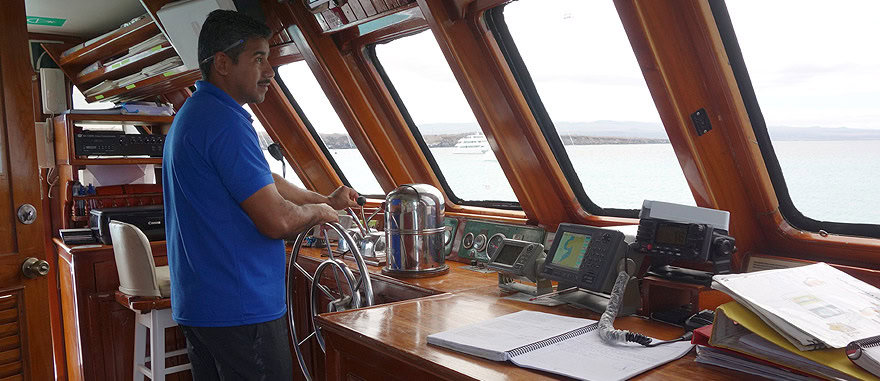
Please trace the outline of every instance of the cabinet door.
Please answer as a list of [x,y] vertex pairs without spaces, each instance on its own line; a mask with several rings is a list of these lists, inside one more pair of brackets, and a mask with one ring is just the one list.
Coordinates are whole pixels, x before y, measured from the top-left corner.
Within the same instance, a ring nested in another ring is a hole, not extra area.
[[[22,274],[22,265],[27,258],[46,259],[43,223],[49,223],[47,216],[43,213],[40,195],[39,171],[37,165],[31,79],[33,73],[29,58],[24,0],[4,1],[0,13],[0,72],[0,173],[0,250],[0,379],[48,380],[53,378],[53,363],[48,301],[48,285],[46,276],[37,276],[31,280]],[[34,208],[24,214],[37,218],[30,225],[20,222],[16,212],[27,203]]]

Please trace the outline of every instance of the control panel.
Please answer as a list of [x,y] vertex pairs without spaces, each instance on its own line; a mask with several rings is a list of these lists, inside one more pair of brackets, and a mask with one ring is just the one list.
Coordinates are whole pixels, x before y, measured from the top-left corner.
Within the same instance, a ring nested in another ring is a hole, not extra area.
[[451,217],[445,217],[444,221],[444,225],[446,229],[444,232],[444,256],[448,256],[451,254],[455,241],[455,237],[457,232],[457,228],[459,224],[459,220]]
[[458,257],[487,263],[500,247],[505,238],[537,243],[543,243],[545,231],[538,227],[515,225],[479,220],[465,220],[459,228],[462,229],[461,241],[458,247]]

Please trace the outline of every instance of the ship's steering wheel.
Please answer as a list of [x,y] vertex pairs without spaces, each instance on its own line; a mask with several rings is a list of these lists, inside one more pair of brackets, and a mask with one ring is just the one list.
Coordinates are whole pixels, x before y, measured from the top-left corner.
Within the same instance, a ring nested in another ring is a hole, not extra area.
[[[319,327],[315,323],[315,317],[321,313],[346,310],[373,305],[373,292],[368,269],[355,241],[339,223],[326,223],[312,227],[319,230],[325,241],[329,258],[320,263],[312,275],[297,262],[302,244],[311,229],[307,229],[298,235],[291,251],[290,260],[287,270],[287,300],[289,331],[300,367],[307,381],[312,379],[303,354],[303,346],[310,345],[309,341],[313,338],[317,342],[322,352],[326,352],[324,340]],[[295,323],[296,301],[293,295],[298,280],[305,278],[310,285],[308,306],[310,321],[306,323],[308,333],[301,339],[297,333]],[[357,265],[359,276],[355,275],[341,259],[342,253],[335,253],[326,237],[329,230],[335,231],[339,237],[339,242],[345,242]],[[335,289],[326,285],[335,283]],[[328,302],[321,304],[321,298]],[[340,275],[343,279],[340,283]]]

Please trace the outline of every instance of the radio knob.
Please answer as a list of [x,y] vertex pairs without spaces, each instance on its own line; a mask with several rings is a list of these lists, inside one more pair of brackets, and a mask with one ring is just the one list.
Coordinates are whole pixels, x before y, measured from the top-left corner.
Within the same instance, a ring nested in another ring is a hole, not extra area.
[[730,239],[723,237],[719,237],[714,240],[713,245],[716,249],[715,254],[719,256],[727,256],[731,255],[734,249],[734,243]]

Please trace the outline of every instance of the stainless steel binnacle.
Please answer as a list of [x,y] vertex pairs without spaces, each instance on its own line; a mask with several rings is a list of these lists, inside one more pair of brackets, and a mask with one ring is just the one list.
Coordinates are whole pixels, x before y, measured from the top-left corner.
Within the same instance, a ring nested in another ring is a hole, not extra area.
[[436,188],[426,184],[406,184],[400,186],[388,194],[386,198],[385,223],[387,267],[383,268],[383,274],[402,277],[423,277],[443,274],[449,271],[445,263],[444,248],[444,216],[445,204],[443,194]]

